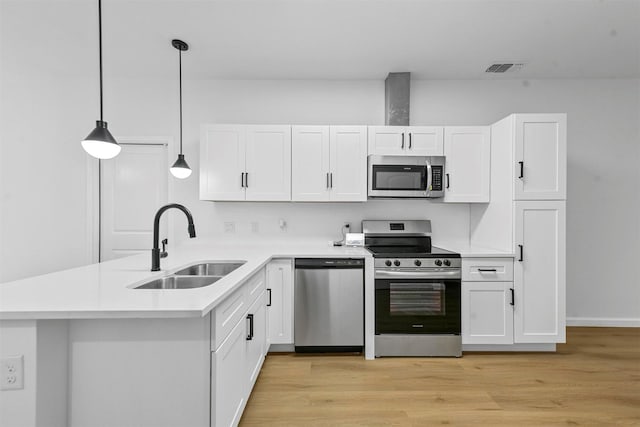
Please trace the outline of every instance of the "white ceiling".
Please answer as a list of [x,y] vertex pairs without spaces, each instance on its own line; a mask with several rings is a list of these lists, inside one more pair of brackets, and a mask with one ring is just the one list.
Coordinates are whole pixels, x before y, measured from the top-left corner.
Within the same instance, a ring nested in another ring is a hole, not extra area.
[[[411,71],[414,79],[537,78],[640,78],[640,0],[300,0],[156,1],[103,0],[105,67],[107,74],[159,77],[175,76],[178,52],[169,45],[172,38],[182,38],[192,47],[183,57],[183,69],[186,78],[261,79],[383,79],[389,71]],[[59,72],[79,75],[95,70],[97,41],[97,0],[2,1],[2,47],[21,47],[14,60],[31,62],[38,61]],[[520,72],[496,76],[484,74],[485,68],[494,61],[524,61],[527,65]]]

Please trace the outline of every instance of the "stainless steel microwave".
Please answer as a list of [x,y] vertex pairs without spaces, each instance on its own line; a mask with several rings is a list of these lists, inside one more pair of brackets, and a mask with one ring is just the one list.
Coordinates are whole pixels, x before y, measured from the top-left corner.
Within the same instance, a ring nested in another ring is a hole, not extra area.
[[390,156],[368,155],[368,198],[436,198],[444,196],[445,156]]

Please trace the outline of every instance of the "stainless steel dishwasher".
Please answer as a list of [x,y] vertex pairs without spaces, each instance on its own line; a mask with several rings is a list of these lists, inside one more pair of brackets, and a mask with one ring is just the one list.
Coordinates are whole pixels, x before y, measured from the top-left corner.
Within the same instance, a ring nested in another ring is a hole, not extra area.
[[343,259],[305,258],[295,260],[294,307],[294,336],[296,352],[362,352],[364,339],[364,259]]

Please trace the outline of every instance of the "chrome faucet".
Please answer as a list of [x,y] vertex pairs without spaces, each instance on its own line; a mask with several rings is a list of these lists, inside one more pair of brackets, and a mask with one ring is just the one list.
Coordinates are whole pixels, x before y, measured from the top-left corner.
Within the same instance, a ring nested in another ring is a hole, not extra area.
[[162,206],[157,212],[154,219],[153,245],[152,254],[152,264],[151,271],[160,271],[160,258],[168,256],[164,248],[164,241],[163,244],[163,249],[162,256],[159,247],[159,226],[161,215],[167,210],[173,208],[179,209],[187,216],[189,237],[192,238],[196,237],[195,228],[192,215],[188,209],[182,205],[173,203]]

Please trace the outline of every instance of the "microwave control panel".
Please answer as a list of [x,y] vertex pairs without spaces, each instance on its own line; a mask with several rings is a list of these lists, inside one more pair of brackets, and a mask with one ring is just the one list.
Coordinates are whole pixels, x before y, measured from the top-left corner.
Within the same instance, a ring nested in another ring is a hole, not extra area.
[[432,166],[432,183],[431,190],[434,191],[442,191],[443,189],[443,166],[434,166],[436,165]]

